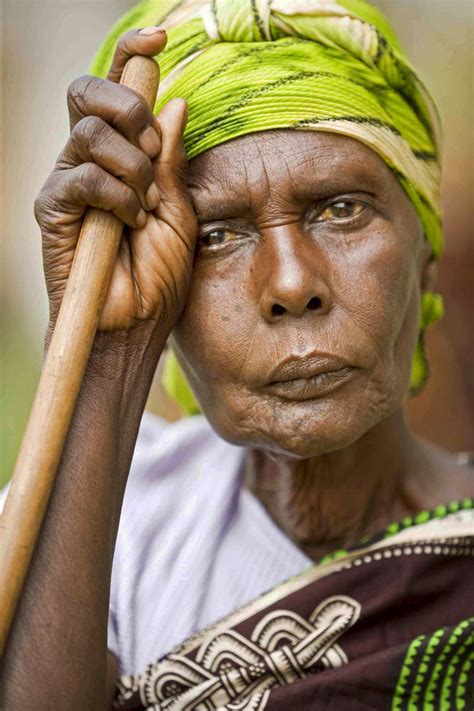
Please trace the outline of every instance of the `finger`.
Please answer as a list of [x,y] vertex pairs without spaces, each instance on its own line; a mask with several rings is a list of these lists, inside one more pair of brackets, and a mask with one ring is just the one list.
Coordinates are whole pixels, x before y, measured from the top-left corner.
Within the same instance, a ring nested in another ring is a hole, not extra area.
[[167,36],[165,30],[157,27],[147,27],[139,30],[135,29],[131,30],[120,37],[117,44],[115,52],[107,78],[111,81],[118,83],[120,79],[127,61],[133,56],[138,55],[153,57],[160,53],[165,47],[167,40]]
[[161,140],[156,120],[145,100],[130,88],[93,76],[85,75],[73,81],[68,89],[67,101],[70,118],[71,131],[78,122],[86,116],[97,116],[114,127],[133,144],[140,147],[151,159],[159,153],[161,146]]
[[86,116],[76,124],[65,147],[58,158],[56,165],[57,169],[61,170],[73,168],[83,163],[95,163],[134,189],[144,209],[151,210],[157,207],[159,202],[159,192],[154,180],[154,170],[150,158],[141,150],[133,145],[107,123],[97,116]]
[[127,225],[133,228],[139,228],[145,226],[147,219],[146,214],[142,208],[134,190],[96,164],[92,163],[84,163],[72,169],[56,172],[48,189],[45,190],[36,208],[37,219],[41,227],[51,227],[44,223],[47,218],[48,210],[41,207],[54,204],[56,214],[60,213],[66,216],[63,221],[67,220],[67,214],[73,214],[76,221],[81,212],[81,208],[94,207],[112,212]]

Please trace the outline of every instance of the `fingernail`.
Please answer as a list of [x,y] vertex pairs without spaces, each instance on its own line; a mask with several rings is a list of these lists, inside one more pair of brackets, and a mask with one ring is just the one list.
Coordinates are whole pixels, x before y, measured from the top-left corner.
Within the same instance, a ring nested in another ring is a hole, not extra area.
[[138,227],[143,228],[147,223],[147,216],[146,212],[142,209],[141,208],[137,216],[136,220]]
[[155,157],[159,152],[161,148],[161,143],[160,139],[152,125],[150,125],[144,129],[139,136],[138,140],[139,144],[143,151],[151,157]]
[[146,201],[149,209],[151,210],[155,209],[158,205],[160,201],[160,195],[156,185],[153,181],[146,192]]
[[160,33],[164,33],[166,31],[162,28],[161,28],[154,26],[156,27],[148,27],[140,29],[139,32],[140,35],[149,36]]

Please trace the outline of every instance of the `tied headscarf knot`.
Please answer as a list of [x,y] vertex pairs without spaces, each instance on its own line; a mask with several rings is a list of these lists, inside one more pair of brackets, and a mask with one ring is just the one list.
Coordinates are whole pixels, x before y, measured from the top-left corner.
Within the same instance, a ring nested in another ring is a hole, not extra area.
[[272,35],[270,24],[271,15],[270,0],[212,0],[201,10],[205,29],[210,39],[214,41],[239,42],[272,41]]
[[201,12],[205,28],[210,39],[214,41],[237,42],[272,41],[288,34],[295,34],[295,29],[285,24],[283,16],[292,16],[301,15],[305,16],[338,17],[348,20],[358,20],[357,15],[349,13],[348,9],[334,0],[209,0]]

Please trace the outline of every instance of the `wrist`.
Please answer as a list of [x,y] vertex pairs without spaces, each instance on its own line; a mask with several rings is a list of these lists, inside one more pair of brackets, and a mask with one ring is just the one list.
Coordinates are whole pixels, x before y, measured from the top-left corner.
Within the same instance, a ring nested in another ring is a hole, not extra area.
[[[136,407],[140,401],[145,402],[159,358],[165,346],[169,330],[158,322],[147,321],[130,330],[99,332],[95,336],[80,390],[87,398],[91,391],[101,400],[105,399],[117,414],[126,413],[132,403]],[[45,336],[45,353],[48,349],[55,325],[49,324]]]
[[157,323],[147,321],[131,330],[107,332],[98,332],[95,337],[88,364],[88,371],[95,376],[105,377],[109,380],[117,379],[122,381],[125,376],[147,371],[155,368],[160,355],[165,345],[169,333],[163,330]]
[[[132,329],[116,331],[100,331],[96,333],[89,358],[89,366],[93,366],[93,370],[99,374],[102,369],[110,375],[122,376],[121,370],[129,370],[138,360],[141,366],[148,363],[152,366],[156,364],[160,354],[164,347],[170,330],[155,321],[145,321]],[[44,338],[44,349],[47,353],[54,330],[54,323],[49,321]]]

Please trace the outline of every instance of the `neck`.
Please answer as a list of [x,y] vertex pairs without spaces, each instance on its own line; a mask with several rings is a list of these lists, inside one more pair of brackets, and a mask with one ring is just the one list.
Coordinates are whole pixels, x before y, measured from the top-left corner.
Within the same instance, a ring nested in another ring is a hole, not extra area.
[[417,510],[419,502],[414,499],[412,483],[417,471],[421,454],[416,441],[406,428],[402,410],[395,415],[381,423],[348,448],[305,460],[291,460],[258,450],[248,450],[245,474],[245,484],[261,502],[278,526],[310,557],[316,560],[327,552],[352,545],[365,535],[372,535],[392,521]]

